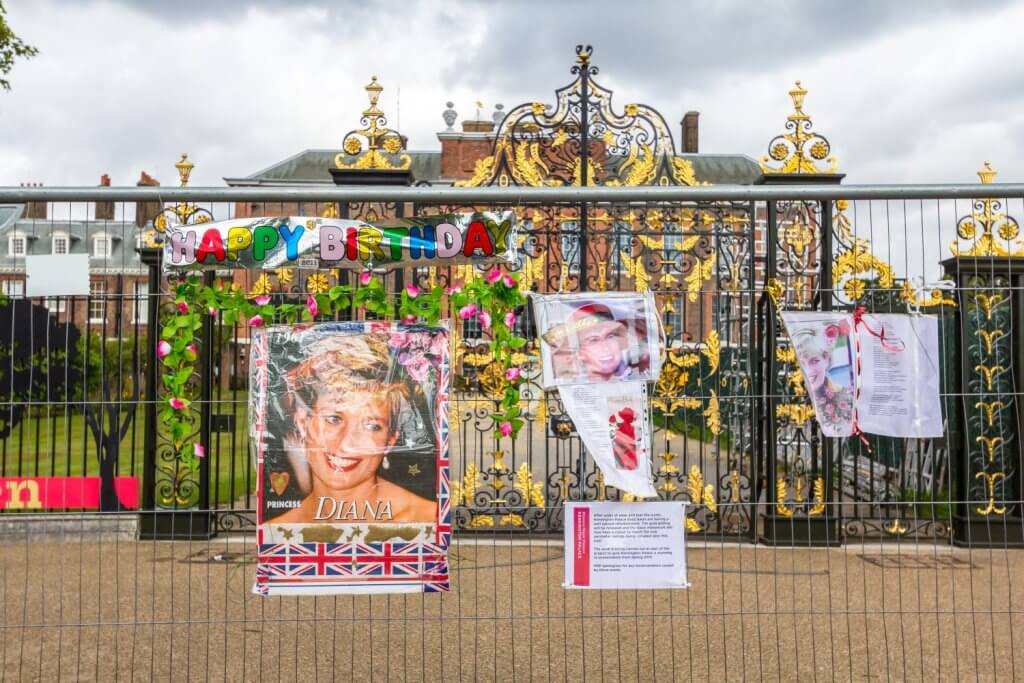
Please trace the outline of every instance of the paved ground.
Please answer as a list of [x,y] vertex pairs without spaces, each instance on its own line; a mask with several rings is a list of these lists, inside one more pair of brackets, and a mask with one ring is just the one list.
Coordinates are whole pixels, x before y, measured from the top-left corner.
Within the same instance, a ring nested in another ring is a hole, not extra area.
[[689,546],[690,589],[674,591],[567,591],[562,588],[562,548],[558,542],[494,537],[458,542],[453,549],[453,591],[447,594],[328,598],[262,598],[251,594],[253,545],[246,539],[164,543],[66,538],[53,542],[5,542],[0,557],[0,680],[307,680],[412,681],[681,680],[917,680],[1012,679],[1024,672],[1024,554],[1017,551],[969,551],[909,542],[899,545],[863,544],[828,550],[797,550],[694,542]]

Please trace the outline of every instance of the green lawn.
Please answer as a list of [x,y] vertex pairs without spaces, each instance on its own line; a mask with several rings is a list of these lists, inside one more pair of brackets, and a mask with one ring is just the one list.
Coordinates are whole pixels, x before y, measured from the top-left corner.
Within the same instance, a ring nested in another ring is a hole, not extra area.
[[[23,419],[6,439],[0,440],[0,476],[54,476],[99,475],[99,465],[96,442],[82,415],[76,411],[59,406],[39,409]],[[233,433],[215,433],[206,451],[209,459],[211,503],[224,506],[255,490],[255,472],[248,456],[245,404],[232,404],[231,394],[224,393],[215,412],[234,414],[236,423]],[[145,429],[144,412],[140,406],[135,420],[122,442],[119,456],[118,475],[133,476],[143,477]]]

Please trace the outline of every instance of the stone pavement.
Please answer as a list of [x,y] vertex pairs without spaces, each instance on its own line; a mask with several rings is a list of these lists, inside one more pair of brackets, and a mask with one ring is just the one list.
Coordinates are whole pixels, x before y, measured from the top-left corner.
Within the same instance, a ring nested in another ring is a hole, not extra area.
[[494,535],[458,540],[452,548],[452,591],[447,594],[267,599],[250,593],[254,572],[252,535],[198,542],[137,542],[117,536],[102,541],[71,534],[32,542],[5,539],[0,562],[0,680],[357,680],[361,681],[736,680],[917,680],[1012,679],[1024,672],[1024,552],[1009,550],[963,550],[911,539],[899,544],[859,543],[833,549],[783,549],[695,540],[688,543],[690,589],[671,591],[567,591],[562,588],[562,546],[557,539]]

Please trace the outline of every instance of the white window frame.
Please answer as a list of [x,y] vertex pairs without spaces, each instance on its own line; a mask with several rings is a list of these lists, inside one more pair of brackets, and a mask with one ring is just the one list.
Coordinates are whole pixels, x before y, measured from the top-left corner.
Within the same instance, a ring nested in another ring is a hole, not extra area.
[[149,291],[149,283],[145,280],[137,280],[134,284],[133,317],[132,323],[146,323],[148,319]]
[[[28,239],[27,234],[17,231],[11,233],[8,239],[8,255],[11,257],[24,257],[28,252]],[[20,240],[22,244],[22,251],[18,254],[14,248],[15,242]]]
[[[95,280],[90,283],[90,296],[88,301],[87,314],[89,322],[95,324],[102,324],[106,322],[108,283],[104,280]],[[94,306],[98,306],[99,317],[94,317]]]
[[3,281],[2,290],[4,295],[9,298],[24,297],[25,291],[25,281],[20,279],[9,279]]
[[[104,232],[96,234],[92,238],[91,258],[106,259],[112,257],[113,245],[112,237],[109,233]],[[97,247],[101,242],[105,244],[105,251],[101,253]]]
[[[70,236],[67,232],[57,231],[51,234],[51,253],[54,255],[66,255],[71,253],[71,243]],[[64,251],[60,253],[57,249],[57,243],[62,240],[64,243]]]
[[44,304],[50,314],[63,314],[66,312],[67,296],[53,296],[51,297],[45,297]]

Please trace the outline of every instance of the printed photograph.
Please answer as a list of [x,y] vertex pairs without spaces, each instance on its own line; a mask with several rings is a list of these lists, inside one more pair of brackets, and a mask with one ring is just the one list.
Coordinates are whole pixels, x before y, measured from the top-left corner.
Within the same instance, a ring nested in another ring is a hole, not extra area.
[[266,328],[254,339],[255,353],[265,359],[264,367],[255,371],[253,381],[266,383],[250,409],[263,411],[263,426],[256,442],[263,458],[261,523],[332,523],[365,524],[434,522],[437,517],[438,450],[437,417],[441,362],[447,353],[448,335],[444,328],[414,327],[369,323],[331,323],[318,325]]
[[838,316],[833,319],[825,318],[795,320],[791,318],[786,322],[800,368],[820,426],[827,436],[847,436],[852,428],[855,395],[854,390],[854,355],[851,334],[853,329],[847,316]]
[[576,295],[534,297],[534,307],[543,358],[545,386],[598,383],[626,380],[653,380],[657,378],[659,330],[652,303],[643,295],[614,296],[606,295],[583,297]]

